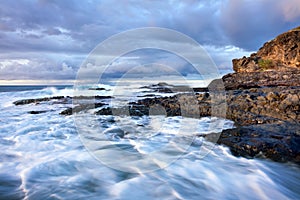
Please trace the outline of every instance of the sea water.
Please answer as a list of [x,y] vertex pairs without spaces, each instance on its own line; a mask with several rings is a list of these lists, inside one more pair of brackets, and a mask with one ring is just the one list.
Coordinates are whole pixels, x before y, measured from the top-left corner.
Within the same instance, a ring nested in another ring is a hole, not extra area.
[[[217,145],[197,136],[233,127],[232,121],[210,117],[196,119],[184,119],[180,116],[174,117],[166,117],[161,115],[136,117],[128,116],[98,116],[93,114],[96,109],[83,113],[79,113],[77,117],[58,115],[61,111],[72,106],[70,103],[62,104],[49,101],[33,104],[15,106],[12,102],[22,99],[65,95],[72,96],[75,91],[70,87],[34,87],[24,90],[15,87],[14,91],[1,92],[0,109],[0,199],[300,199],[300,167],[291,163],[278,163],[267,160],[242,158],[233,156],[227,147]],[[121,89],[122,94],[115,91],[113,85],[97,85],[108,89],[101,91],[89,91],[84,88],[76,93],[95,95],[112,95],[117,97],[112,101],[102,100],[114,106],[138,99],[142,92],[137,85],[123,85]],[[142,160],[148,155],[153,155],[149,161],[157,160],[155,167],[147,169],[147,161],[141,165],[131,162],[125,157],[112,163],[106,162],[117,157],[116,153],[127,155],[140,155]],[[183,126],[183,119],[185,125],[191,123],[196,127],[193,131],[195,135],[182,136],[178,130]],[[173,155],[175,151],[159,151],[170,144],[177,145],[182,145],[187,148],[176,150],[174,159],[168,160]],[[212,121],[222,122],[222,127],[211,127]],[[46,112],[34,115],[28,112],[33,110]],[[127,100],[121,98],[123,94],[127,94]],[[163,96],[167,94],[155,94]]]

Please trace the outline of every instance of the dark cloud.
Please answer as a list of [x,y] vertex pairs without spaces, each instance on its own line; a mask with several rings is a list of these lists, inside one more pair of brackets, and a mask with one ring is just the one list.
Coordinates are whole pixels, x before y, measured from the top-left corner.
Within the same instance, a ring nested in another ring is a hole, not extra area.
[[[0,58],[11,59],[11,62],[2,62],[1,78],[18,75],[25,77],[27,72],[27,78],[40,76],[34,74],[31,65],[40,67],[44,75],[39,78],[53,77],[50,74],[57,74],[62,70],[60,78],[69,78],[73,77],[80,64],[76,57],[84,58],[96,45],[114,34],[130,29],[149,26],[170,28],[188,35],[207,48],[218,66],[230,68],[232,58],[257,50],[264,42],[293,27],[299,26],[300,16],[300,0],[262,0],[258,1],[240,0],[171,0],[167,1],[151,0],[140,1],[130,0],[119,1],[115,0],[90,0],[84,1],[70,0],[66,1],[58,0],[20,0],[18,1],[1,1],[0,8]],[[186,74],[194,72],[182,63],[182,67],[175,68]],[[68,73],[73,75],[67,76],[61,68],[64,63],[71,63]],[[19,62],[15,59],[29,60],[30,65]],[[115,68],[115,73],[121,72],[122,65]],[[21,57],[15,58],[6,55],[21,55]],[[22,65],[24,69],[22,73],[18,72]],[[163,39],[172,41],[172,36]],[[55,54],[55,57],[49,57],[49,54]],[[13,62],[16,66],[7,64]]]

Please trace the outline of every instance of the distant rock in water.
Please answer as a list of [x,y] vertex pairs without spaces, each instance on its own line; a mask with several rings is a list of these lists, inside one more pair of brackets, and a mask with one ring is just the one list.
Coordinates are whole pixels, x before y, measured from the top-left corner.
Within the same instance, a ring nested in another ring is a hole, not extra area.
[[245,57],[238,59],[233,59],[233,68],[235,72],[256,72],[272,70],[280,71],[284,71],[295,70],[295,69],[300,70],[300,26],[296,28],[282,34],[281,34],[274,39],[266,43],[259,49],[257,53],[253,53],[250,57]]
[[108,88],[108,90],[105,88],[90,88],[87,90],[91,90],[104,91],[110,91]]
[[48,112],[47,110],[44,110],[40,111],[30,111],[27,113],[32,114],[39,114],[43,113]]

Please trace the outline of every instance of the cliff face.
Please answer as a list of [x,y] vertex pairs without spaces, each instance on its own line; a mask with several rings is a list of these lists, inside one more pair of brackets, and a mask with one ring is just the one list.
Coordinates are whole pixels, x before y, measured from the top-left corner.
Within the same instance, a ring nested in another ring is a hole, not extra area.
[[233,59],[233,68],[235,72],[256,72],[276,70],[277,71],[287,71],[296,69],[300,70],[300,26],[296,28],[282,34],[281,34],[274,39],[266,43],[261,47],[257,53],[253,53],[250,57],[245,57],[238,59]]

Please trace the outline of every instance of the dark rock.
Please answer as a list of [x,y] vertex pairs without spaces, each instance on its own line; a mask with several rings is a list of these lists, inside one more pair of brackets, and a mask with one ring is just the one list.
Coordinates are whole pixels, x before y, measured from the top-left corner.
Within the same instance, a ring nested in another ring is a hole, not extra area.
[[91,90],[104,91],[102,90],[109,91],[107,89],[103,88],[90,88],[87,90]]
[[109,107],[105,107],[107,108],[103,108],[95,112],[95,114],[100,115],[112,115],[113,113],[112,114],[112,109]]
[[196,92],[209,92],[209,90],[206,86],[205,88],[193,88],[193,91]]
[[84,104],[78,105],[72,108],[68,108],[65,110],[61,112],[60,111],[60,115],[71,115],[75,113],[79,113],[79,112],[87,110],[101,107],[105,105],[106,105],[108,104],[100,103],[95,103],[93,104]]
[[39,114],[47,112],[48,111],[42,110],[44,111],[30,111],[27,113],[32,114]]
[[[226,118],[234,121],[238,125],[265,124],[265,123],[269,124],[281,121],[300,121],[300,102],[298,99],[298,94],[300,94],[300,87],[291,88],[289,87],[279,87],[275,88],[260,88],[245,90],[235,90],[227,91],[226,94],[227,109]],[[211,116],[212,112],[212,105],[214,106],[214,109],[218,109],[223,102],[216,102],[216,104],[212,104],[211,98],[209,93],[202,93],[200,94],[180,94],[170,97],[148,98],[129,103],[129,106],[112,110],[115,114],[134,115],[138,116],[145,115],[149,115],[149,110],[156,106],[160,106],[161,112],[159,113],[164,113],[168,116],[178,116],[193,117],[197,118],[207,116]],[[104,108],[96,112],[96,114],[105,115],[111,115],[113,112],[108,108]],[[219,113],[223,113],[221,109]],[[286,101],[288,103],[281,103]]]
[[157,84],[153,84],[149,86],[144,86],[140,88],[143,89],[150,89],[150,91],[144,91],[144,93],[154,92],[165,93],[170,93],[181,92],[192,91],[192,89],[186,86],[176,86],[162,82],[161,82]]
[[233,129],[228,130],[224,130],[221,134],[219,139],[217,143],[225,145],[229,147],[234,155],[247,157],[251,158],[256,157],[265,157],[271,159],[275,161],[284,162],[290,161],[300,163],[300,138],[299,134],[300,128],[299,124],[284,122],[285,123],[269,124],[255,125],[238,127]]
[[228,74],[222,77],[224,84],[226,90],[251,89],[249,88],[275,87],[282,86],[300,86],[300,70],[294,70],[292,71],[277,71],[255,72],[250,72],[236,73]]
[[95,96],[75,96],[71,99],[78,100],[91,100],[95,99],[95,100],[110,99],[114,97],[110,96],[103,96],[97,95]]
[[45,102],[55,100],[53,103],[66,104],[72,103],[70,102],[73,100],[94,100],[92,99],[98,100],[114,98],[111,96],[101,96],[98,95],[94,96],[76,96],[72,97],[66,96],[57,96],[40,98],[32,99],[26,99],[18,100],[12,103],[15,105],[23,105],[30,104],[35,103],[33,104],[38,104],[42,102]]
[[24,99],[13,102],[14,105],[22,105],[34,103],[36,104],[44,101],[57,100],[65,99],[66,98],[70,98],[68,97],[60,96],[56,96],[54,97],[47,97],[43,98],[31,99]]
[[148,94],[146,95],[136,96],[139,97],[145,97],[143,98],[150,97],[160,97],[154,94]]

